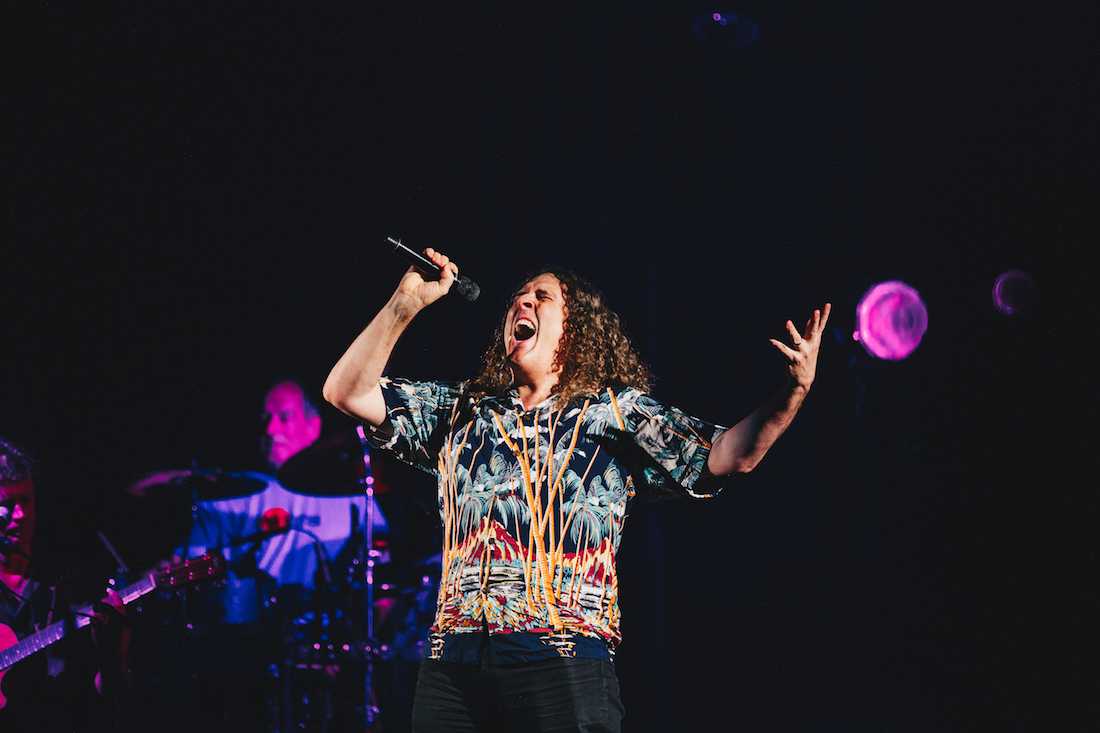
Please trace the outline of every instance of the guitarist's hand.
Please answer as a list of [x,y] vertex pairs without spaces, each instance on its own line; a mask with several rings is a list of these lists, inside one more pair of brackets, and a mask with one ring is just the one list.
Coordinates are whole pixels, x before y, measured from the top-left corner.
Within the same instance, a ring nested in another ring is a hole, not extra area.
[[114,590],[108,590],[106,597],[95,605],[91,626],[92,637],[97,650],[100,670],[96,677],[96,688],[102,692],[104,684],[110,685],[119,680],[124,679],[128,671],[128,655],[131,638],[130,623],[121,597]]

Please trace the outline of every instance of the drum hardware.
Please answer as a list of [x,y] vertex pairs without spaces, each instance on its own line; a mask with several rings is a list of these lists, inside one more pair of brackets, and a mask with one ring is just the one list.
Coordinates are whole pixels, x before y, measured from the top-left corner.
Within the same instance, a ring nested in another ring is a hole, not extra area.
[[[362,428],[324,438],[287,460],[274,476],[282,486],[297,493],[319,496],[365,496],[366,504],[352,503],[352,532],[341,554],[333,556],[329,575],[318,579],[315,590],[296,585],[271,587],[267,574],[246,572],[235,582],[248,585],[240,588],[223,579],[220,592],[179,600],[172,614],[186,623],[187,635],[215,634],[231,619],[211,617],[209,624],[195,626],[196,601],[217,606],[229,600],[234,622],[245,622],[251,633],[270,635],[268,663],[262,675],[270,681],[269,717],[280,731],[335,730],[379,731],[387,698],[377,695],[377,684],[386,695],[395,666],[419,658],[419,639],[426,637],[433,613],[439,571],[422,562],[393,562],[385,536],[377,537],[375,493],[384,493],[384,487],[375,481],[370,454],[364,450]],[[172,504],[181,521],[189,513],[192,527],[201,520],[202,501],[245,496],[264,490],[269,480],[259,474],[237,473],[195,466],[188,469],[153,473],[127,487],[127,492],[154,508],[160,499]],[[242,539],[261,541],[265,527]]]
[[[365,564],[366,576],[365,610],[366,621],[365,639],[375,640],[374,615],[374,571],[376,560],[372,553],[374,546],[374,480],[371,470],[371,459],[369,451],[360,449],[363,466],[361,482],[366,498],[367,515],[365,519],[364,540],[360,547],[361,553],[360,561]],[[373,727],[381,712],[374,691],[374,654],[367,654],[365,658],[363,683],[364,701],[363,709],[365,726],[368,731]],[[361,447],[366,441],[365,429],[360,424],[356,429]]]
[[[364,434],[361,427],[355,430],[335,434],[319,440],[286,461],[276,475],[281,485],[295,492],[323,496],[365,496],[366,516],[360,517],[357,505],[351,507],[351,552],[342,573],[334,570],[315,596],[312,608],[290,621],[284,649],[284,703],[293,718],[304,696],[321,705],[322,712],[304,710],[303,715],[328,719],[333,698],[331,687],[338,684],[338,677],[347,673],[360,675],[358,686],[362,702],[357,711],[357,728],[366,731],[377,730],[381,711],[375,691],[375,663],[388,660],[392,655],[392,647],[376,637],[376,570],[390,560],[385,541],[374,537],[376,503],[374,497],[375,489],[369,452],[363,449]],[[295,695],[293,673],[310,673],[318,675],[308,686],[312,693]],[[393,584],[387,584],[382,596],[399,591]]]
[[254,476],[241,473],[228,472],[213,468],[203,468],[196,464],[187,469],[174,469],[153,472],[130,484],[125,489],[126,493],[139,498],[149,498],[170,495],[181,495],[194,503],[200,501],[233,498],[254,494],[265,488],[266,482]]

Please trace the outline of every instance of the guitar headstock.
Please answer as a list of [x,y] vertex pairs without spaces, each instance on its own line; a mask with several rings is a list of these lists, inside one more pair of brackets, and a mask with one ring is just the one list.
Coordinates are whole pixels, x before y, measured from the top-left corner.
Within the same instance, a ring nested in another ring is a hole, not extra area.
[[198,557],[182,561],[162,570],[157,571],[155,578],[157,587],[163,589],[178,589],[201,582],[221,579],[225,574],[225,558],[219,553],[207,553]]

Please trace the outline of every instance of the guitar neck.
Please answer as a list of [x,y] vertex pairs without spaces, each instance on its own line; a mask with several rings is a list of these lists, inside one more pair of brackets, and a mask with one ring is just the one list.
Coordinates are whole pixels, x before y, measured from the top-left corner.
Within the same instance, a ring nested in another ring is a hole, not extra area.
[[[91,623],[91,617],[94,612],[93,606],[84,606],[74,611],[71,623],[66,621],[56,622],[22,639],[12,646],[0,651],[0,670],[5,670],[25,658],[55,643],[65,636],[70,630],[83,628]],[[123,603],[127,604],[157,589],[156,577],[151,573],[140,580],[118,591]]]

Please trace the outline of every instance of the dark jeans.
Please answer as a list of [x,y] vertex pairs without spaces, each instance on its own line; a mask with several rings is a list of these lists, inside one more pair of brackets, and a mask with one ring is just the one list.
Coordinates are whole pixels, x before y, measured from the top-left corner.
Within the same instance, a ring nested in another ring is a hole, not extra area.
[[559,658],[517,666],[462,665],[428,660],[421,664],[413,710],[413,733],[444,733],[472,731],[500,733],[510,732],[539,733],[574,731],[589,733],[619,733],[624,712],[615,670],[609,661],[577,658]]

